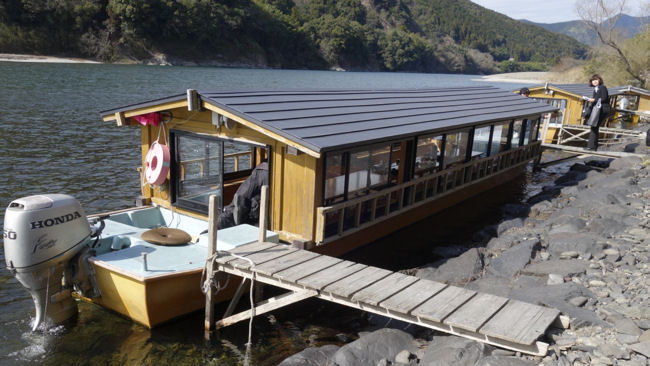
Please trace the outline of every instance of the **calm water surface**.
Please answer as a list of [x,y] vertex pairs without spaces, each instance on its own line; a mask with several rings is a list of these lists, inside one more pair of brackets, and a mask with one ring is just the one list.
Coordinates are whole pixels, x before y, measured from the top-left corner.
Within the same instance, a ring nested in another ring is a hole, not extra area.
[[[3,221],[4,210],[12,199],[40,193],[64,193],[77,197],[88,214],[130,207],[140,190],[136,168],[139,164],[139,128],[119,128],[100,119],[99,111],[184,92],[188,87],[200,90],[337,88],[350,89],[388,88],[423,88],[468,85],[484,85],[479,76],[399,73],[348,73],[321,71],[268,70],[86,64],[0,63],[0,225]],[[79,317],[69,324],[45,331],[31,332],[30,323],[34,314],[32,298],[6,270],[3,248],[0,252],[0,365],[204,365],[239,365],[247,338],[247,323],[222,330],[209,345],[203,342],[202,314],[194,314],[151,331],[96,306],[80,303]],[[377,320],[360,312],[314,299],[255,319],[253,335],[253,365],[275,365],[287,356],[313,345],[342,344],[354,338],[360,329],[370,329]],[[468,239],[460,234],[496,222],[498,207],[504,203],[518,201],[527,190],[527,181],[523,179],[511,184],[498,194],[482,195],[483,209],[462,206],[435,216],[352,254],[350,258],[394,270],[419,266],[431,259],[431,245],[446,245]],[[500,83],[494,85],[511,90],[519,88],[520,84]]]

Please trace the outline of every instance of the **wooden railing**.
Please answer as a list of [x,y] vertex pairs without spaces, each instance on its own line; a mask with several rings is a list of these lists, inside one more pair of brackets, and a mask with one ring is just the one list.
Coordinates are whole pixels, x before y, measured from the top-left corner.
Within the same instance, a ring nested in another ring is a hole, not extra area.
[[[201,177],[205,176],[205,166],[207,161],[221,159],[221,157],[213,157],[208,159],[202,158],[186,160],[180,162],[180,174],[181,180],[184,180],[186,171],[188,165],[199,164],[199,176]],[[251,163],[253,156],[253,151],[246,151],[244,152],[231,153],[223,155],[224,161],[230,158],[234,158],[234,172],[239,172],[240,158],[244,156],[248,156]]]
[[541,153],[541,142],[537,141],[528,145],[507,151],[488,157],[474,160],[428,175],[360,197],[326,207],[317,208],[316,244],[339,238],[373,225],[409,210],[461,189],[468,185],[488,178],[503,170],[518,166],[526,163]]

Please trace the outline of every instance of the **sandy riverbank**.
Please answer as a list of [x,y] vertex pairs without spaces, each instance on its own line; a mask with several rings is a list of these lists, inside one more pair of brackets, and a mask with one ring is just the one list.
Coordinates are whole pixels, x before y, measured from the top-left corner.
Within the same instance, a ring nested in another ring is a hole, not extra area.
[[23,62],[46,63],[100,63],[95,61],[83,59],[75,58],[66,58],[47,56],[36,55],[18,54],[10,54],[0,53],[0,61],[13,62]]
[[550,72],[519,72],[495,74],[482,76],[481,80],[491,82],[528,83],[532,85],[538,85],[546,83],[553,83],[558,84],[573,83],[577,82],[575,72],[571,72],[561,73],[549,71]]

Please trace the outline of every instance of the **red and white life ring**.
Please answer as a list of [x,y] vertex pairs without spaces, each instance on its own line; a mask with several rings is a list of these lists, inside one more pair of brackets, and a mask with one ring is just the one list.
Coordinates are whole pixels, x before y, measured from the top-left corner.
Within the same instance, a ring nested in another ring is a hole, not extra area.
[[150,147],[145,159],[145,178],[149,184],[158,185],[162,184],[166,178],[170,168],[170,153],[168,147],[155,141]]

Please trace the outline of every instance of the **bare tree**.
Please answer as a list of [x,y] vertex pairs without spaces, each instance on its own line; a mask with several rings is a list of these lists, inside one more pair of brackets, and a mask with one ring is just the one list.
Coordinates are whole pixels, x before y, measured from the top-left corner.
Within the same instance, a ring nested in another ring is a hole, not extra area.
[[[580,0],[576,2],[576,10],[578,15],[588,28],[595,32],[600,42],[614,51],[625,70],[634,80],[638,81],[641,86],[645,86],[646,82],[644,76],[645,70],[638,70],[632,66],[628,56],[622,47],[623,43],[623,39],[616,29],[616,25],[620,17],[627,9],[626,0]],[[645,5],[646,9],[650,9],[650,2]]]

